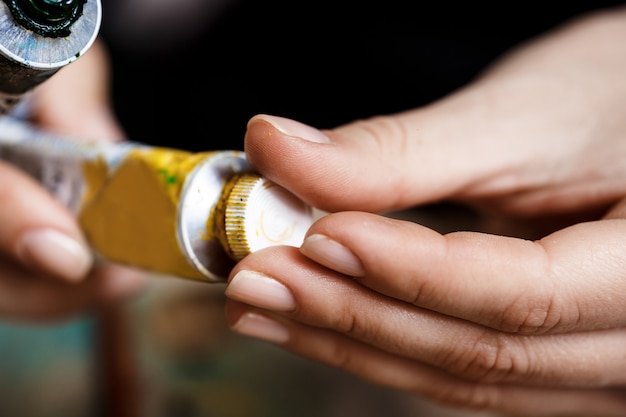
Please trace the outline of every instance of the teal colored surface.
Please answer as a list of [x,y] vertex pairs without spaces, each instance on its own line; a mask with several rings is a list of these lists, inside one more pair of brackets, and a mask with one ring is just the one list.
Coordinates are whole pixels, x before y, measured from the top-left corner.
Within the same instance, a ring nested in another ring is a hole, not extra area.
[[92,337],[93,322],[89,317],[60,324],[48,325],[24,325],[5,323],[0,323],[0,416],[41,417],[80,417],[93,415],[93,409],[95,389]]
[[48,325],[25,325],[0,323],[0,357],[9,361],[0,360],[1,371],[8,372],[17,371],[22,374],[26,372],[37,372],[47,365],[60,354],[75,357],[82,357],[90,355],[92,347],[90,336],[93,324],[92,319],[81,319],[62,324]]

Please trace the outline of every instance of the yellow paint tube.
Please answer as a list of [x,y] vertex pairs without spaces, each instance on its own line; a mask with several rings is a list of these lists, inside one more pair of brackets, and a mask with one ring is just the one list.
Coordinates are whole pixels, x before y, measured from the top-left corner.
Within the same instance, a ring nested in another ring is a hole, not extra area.
[[268,246],[279,245],[299,246],[306,231],[313,221],[312,208],[286,190],[254,172],[241,151],[214,151],[195,153],[170,148],[154,147],[135,142],[101,143],[75,142],[60,138],[10,117],[0,117],[0,159],[13,163],[35,178],[76,215],[85,234],[96,253],[108,260],[178,277],[214,282],[223,281],[236,262],[248,254]]

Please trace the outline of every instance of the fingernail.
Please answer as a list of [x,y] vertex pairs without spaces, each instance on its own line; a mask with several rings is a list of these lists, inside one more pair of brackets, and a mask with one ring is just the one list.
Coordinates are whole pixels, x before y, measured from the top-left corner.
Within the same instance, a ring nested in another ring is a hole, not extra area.
[[40,271],[60,277],[70,281],[77,281],[86,275],[92,265],[93,259],[91,251],[86,247],[74,239],[58,231],[50,229],[28,231],[18,241],[17,253],[23,263],[28,267],[34,267]]
[[357,256],[351,251],[343,245],[321,234],[313,234],[305,239],[300,248],[301,253],[307,257],[331,269],[349,276],[358,277],[364,276],[365,272],[363,265]]
[[272,125],[276,129],[285,135],[288,136],[316,143],[330,143],[330,139],[318,129],[312,127],[290,119],[276,116],[264,115],[257,115],[252,118],[249,123],[250,124],[256,121],[262,120]]
[[278,322],[265,316],[254,313],[246,313],[241,316],[238,321],[231,326],[232,330],[240,334],[268,341],[274,343],[286,343],[289,339],[289,334],[287,328]]
[[225,290],[225,294],[229,297],[235,300],[261,308],[277,311],[290,311],[296,308],[296,304],[295,299],[287,287],[276,280],[258,272],[244,270],[237,273],[232,279]]

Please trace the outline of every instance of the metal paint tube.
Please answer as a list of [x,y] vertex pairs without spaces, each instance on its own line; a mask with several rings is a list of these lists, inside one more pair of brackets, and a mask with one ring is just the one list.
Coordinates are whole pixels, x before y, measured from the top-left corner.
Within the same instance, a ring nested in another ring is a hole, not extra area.
[[292,194],[254,172],[241,151],[213,151],[200,153],[150,146],[136,142],[92,143],[70,141],[50,134],[9,116],[0,117],[0,158],[17,166],[40,182],[47,190],[75,214],[87,238],[97,254],[108,260],[178,277],[214,282],[224,281],[237,261],[250,252],[269,246],[282,244],[299,246],[313,220],[313,210]]
[[82,56],[91,46],[95,40],[100,28],[102,11],[100,0],[1,0],[0,5],[0,116],[9,113],[32,89],[46,80],[60,69]]

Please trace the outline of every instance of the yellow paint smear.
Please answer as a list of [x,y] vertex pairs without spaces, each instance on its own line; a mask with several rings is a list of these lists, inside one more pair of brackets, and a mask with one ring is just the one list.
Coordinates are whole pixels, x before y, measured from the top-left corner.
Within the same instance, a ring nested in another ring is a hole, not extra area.
[[191,265],[181,250],[177,239],[176,222],[180,193],[187,177],[194,167],[212,153],[195,153],[165,148],[151,148],[132,151],[113,173],[107,172],[106,165],[90,162],[84,170],[89,188],[79,218],[82,227],[95,250],[111,261],[182,277],[202,279],[206,278]]

